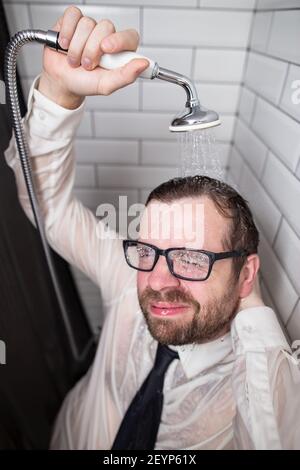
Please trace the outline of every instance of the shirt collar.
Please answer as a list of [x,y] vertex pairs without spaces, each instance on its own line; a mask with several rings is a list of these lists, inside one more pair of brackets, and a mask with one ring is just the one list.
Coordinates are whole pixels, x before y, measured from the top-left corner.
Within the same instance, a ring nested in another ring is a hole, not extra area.
[[187,378],[191,378],[214,366],[219,364],[226,360],[226,362],[231,361],[230,355],[233,353],[232,344],[231,333],[229,332],[223,336],[215,340],[201,344],[193,344],[181,346],[176,346],[170,345],[169,347],[173,350],[177,351],[184,371]]

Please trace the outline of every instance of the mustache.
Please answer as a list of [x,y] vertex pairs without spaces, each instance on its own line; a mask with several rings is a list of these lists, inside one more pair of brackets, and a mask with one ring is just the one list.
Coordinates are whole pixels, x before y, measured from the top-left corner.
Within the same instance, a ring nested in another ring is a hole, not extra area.
[[177,289],[171,289],[163,293],[162,292],[153,290],[149,285],[140,296],[140,302],[144,305],[149,302],[155,302],[162,301],[160,302],[178,303],[191,304],[195,306],[200,306],[198,302],[190,295],[184,292]]

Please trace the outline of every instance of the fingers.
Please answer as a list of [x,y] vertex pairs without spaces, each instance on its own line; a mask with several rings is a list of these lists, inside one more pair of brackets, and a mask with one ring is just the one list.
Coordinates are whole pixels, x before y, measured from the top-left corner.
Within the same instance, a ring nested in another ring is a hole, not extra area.
[[102,53],[114,53],[127,50],[134,51],[137,49],[139,41],[139,35],[137,31],[133,29],[117,32],[112,22],[106,19],[102,20],[97,23],[91,18],[84,16],[79,8],[70,5],[65,11],[62,17],[59,18],[53,29],[60,32],[59,37],[59,42],[62,48],[69,50],[67,55],[69,64],[74,67],[79,67],[81,64],[86,70],[91,70],[98,66]]
[[62,20],[60,31],[59,42],[62,48],[67,49],[69,46],[75,31],[78,23],[82,17],[82,13],[80,9],[74,6],[69,6],[65,11]]
[[[139,41],[139,33],[133,29],[125,30],[126,31],[116,32],[113,23],[109,20],[105,19],[100,21],[93,30],[87,40],[82,55],[81,63],[87,70],[91,70],[98,66],[103,53],[114,53],[127,50],[132,51],[136,51]],[[84,19],[81,19],[78,26],[79,28],[81,21]]]
[[107,37],[102,40],[101,45],[102,50],[107,53],[114,53],[126,50],[132,51],[136,51],[139,43],[139,35],[137,31],[133,29],[129,29],[120,32],[116,32]]
[[68,53],[68,61],[71,66],[76,67],[80,66],[82,59],[82,54],[89,37],[96,26],[96,22],[91,18],[84,16],[79,20],[69,46]]
[[82,55],[82,59],[81,63],[85,68],[90,70],[94,68],[99,65],[100,59],[103,52],[101,46],[101,41],[106,37],[115,33],[115,28],[112,22],[106,19],[100,21],[94,28],[89,37],[85,45]]
[[59,32],[61,29],[63,18],[64,17],[60,17],[55,24],[51,29],[54,31],[55,31]]
[[[150,65],[146,59],[135,59],[124,66],[114,70],[105,70],[99,66],[101,56],[105,53],[117,53],[123,51],[136,51],[139,43],[139,34],[133,29],[116,32],[114,25],[109,19],[102,20],[97,23],[93,19],[83,15],[80,9],[74,6],[70,6],[65,11],[62,17],[58,19],[53,29],[59,32],[59,42],[62,48],[68,50],[67,61],[65,54],[59,57],[63,60],[58,60],[59,55],[50,50],[45,54],[44,59],[45,68],[50,70],[50,75],[54,77],[60,77],[66,89],[79,96],[94,95],[98,94],[108,95],[116,90],[134,82],[139,75]],[[73,70],[68,67],[67,62],[72,66]]]

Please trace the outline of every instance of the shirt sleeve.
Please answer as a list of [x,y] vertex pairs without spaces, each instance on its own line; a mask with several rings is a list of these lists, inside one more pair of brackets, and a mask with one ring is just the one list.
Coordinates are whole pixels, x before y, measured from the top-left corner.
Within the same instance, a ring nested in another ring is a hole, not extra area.
[[[73,191],[76,166],[73,148],[73,141],[84,112],[84,103],[78,108],[74,110],[65,109],[50,100],[36,89],[39,77],[37,77],[31,87],[28,100],[28,111],[23,120],[24,131],[27,139],[30,156],[30,161],[34,183],[39,205],[44,222],[46,234],[49,245],[67,261],[78,268],[100,287],[104,304],[108,304],[116,299],[129,281],[132,276],[132,270],[128,267],[124,258],[121,239],[117,233],[112,230],[107,231],[106,225],[102,222],[74,196]],[[19,201],[25,213],[33,225],[36,227],[24,179],[14,136],[5,152],[5,158],[8,165],[14,172]]]
[[265,450],[286,449],[293,450],[300,449],[300,373],[298,362],[291,353],[291,349],[285,337],[273,310],[268,307],[258,307],[241,310],[232,322],[231,332],[235,357],[232,379],[232,384],[236,407],[236,414],[233,425],[235,448],[239,449]]

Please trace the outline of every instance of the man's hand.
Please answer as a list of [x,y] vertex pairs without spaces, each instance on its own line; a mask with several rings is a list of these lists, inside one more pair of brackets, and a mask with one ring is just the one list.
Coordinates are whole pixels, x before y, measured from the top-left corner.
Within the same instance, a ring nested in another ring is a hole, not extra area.
[[85,97],[89,95],[107,95],[133,82],[150,65],[146,59],[134,59],[124,66],[114,70],[105,70],[99,67],[100,56],[105,53],[115,53],[127,50],[136,51],[139,41],[139,34],[133,29],[117,32],[112,22],[106,19],[97,22],[91,18],[82,15],[81,10],[74,6],[70,6],[65,10],[64,15],[60,18],[52,29],[60,32],[59,43],[64,49],[68,49],[68,55],[57,52],[45,47],[43,59],[43,72],[40,79],[39,91],[49,98],[64,107],[73,109],[79,106]]
[[257,274],[255,281],[254,286],[251,292],[247,297],[240,299],[239,307],[238,308],[238,312],[247,308],[262,306],[265,306],[264,301],[263,303],[261,292],[258,275]]

